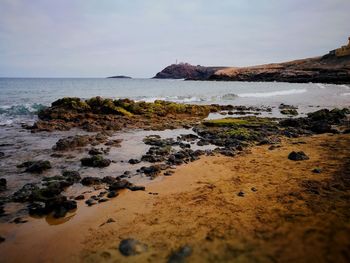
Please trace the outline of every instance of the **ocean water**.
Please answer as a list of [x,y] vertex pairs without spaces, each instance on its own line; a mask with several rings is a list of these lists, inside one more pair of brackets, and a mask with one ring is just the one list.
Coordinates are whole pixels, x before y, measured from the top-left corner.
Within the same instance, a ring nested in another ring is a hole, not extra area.
[[112,98],[127,98],[151,102],[157,99],[186,103],[211,104],[225,104],[255,106],[277,106],[281,103],[297,105],[303,112],[313,111],[312,107],[330,108],[348,106],[350,105],[350,86],[346,85],[318,84],[307,83],[303,84],[280,83],[274,82],[226,82],[204,81],[165,80],[151,79],[87,79],[23,78],[0,78],[0,125],[9,125],[15,122],[26,121],[35,118],[35,113],[44,106],[48,106],[55,100],[67,96],[86,98],[97,96]]

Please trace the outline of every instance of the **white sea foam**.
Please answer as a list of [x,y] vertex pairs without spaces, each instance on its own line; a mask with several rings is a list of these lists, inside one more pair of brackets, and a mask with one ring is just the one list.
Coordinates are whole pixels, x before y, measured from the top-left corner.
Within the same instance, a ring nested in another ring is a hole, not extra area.
[[341,96],[350,96],[350,93],[342,93]]
[[240,97],[246,97],[261,98],[266,97],[281,96],[290,95],[299,94],[307,92],[307,89],[292,89],[288,90],[285,90],[269,92],[264,92],[250,93],[246,93],[236,94]]
[[168,96],[166,97],[139,97],[134,100],[136,101],[153,102],[157,100],[169,101],[173,102],[182,103],[191,103],[205,101],[206,99],[193,96]]
[[237,94],[231,93],[230,93],[223,95],[221,98],[224,100],[232,100],[238,97]]
[[340,87],[342,87],[348,90],[350,89],[350,87],[344,84],[345,85],[340,85]]
[[315,84],[321,89],[325,89],[326,87],[326,86],[320,83]]

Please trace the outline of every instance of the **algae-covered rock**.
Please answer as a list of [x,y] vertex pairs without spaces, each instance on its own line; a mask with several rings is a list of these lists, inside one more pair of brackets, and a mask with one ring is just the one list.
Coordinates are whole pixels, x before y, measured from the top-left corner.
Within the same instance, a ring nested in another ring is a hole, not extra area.
[[45,160],[40,160],[38,161],[26,161],[19,165],[16,166],[19,168],[26,168],[25,171],[25,172],[34,173],[41,173],[46,170],[51,168],[51,164],[50,161]]
[[52,103],[52,107],[59,107],[67,109],[70,109],[83,112],[86,111],[90,110],[90,108],[88,104],[84,101],[79,98],[75,97],[64,97],[64,98],[56,100],[56,101]]
[[233,127],[237,128],[242,127],[251,128],[265,126],[275,126],[278,124],[271,118],[260,118],[253,116],[252,117],[236,118],[227,118],[203,121],[203,125],[210,127]]
[[296,116],[298,115],[298,111],[295,109],[282,109],[280,112],[281,114],[286,115]]
[[125,109],[116,105],[112,99],[105,99],[101,97],[97,96],[99,97],[94,97],[86,101],[86,102],[90,107],[93,113],[102,114],[113,114],[131,117],[132,113],[129,112]]
[[95,156],[83,158],[81,159],[81,163],[83,166],[96,167],[100,167],[100,168],[109,166],[111,162],[111,160],[103,158],[101,155],[95,155]]

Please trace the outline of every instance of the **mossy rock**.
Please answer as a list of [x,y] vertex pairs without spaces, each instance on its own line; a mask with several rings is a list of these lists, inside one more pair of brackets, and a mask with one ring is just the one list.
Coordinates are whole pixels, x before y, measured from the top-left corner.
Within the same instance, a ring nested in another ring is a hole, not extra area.
[[230,137],[236,139],[248,141],[248,140],[252,140],[256,138],[258,134],[256,132],[246,128],[242,127],[241,128],[233,129],[226,131],[226,134]]
[[64,98],[57,100],[56,101],[52,103],[52,107],[62,107],[68,109],[72,109],[78,111],[85,112],[83,111],[88,111],[90,110],[90,106],[84,101],[83,102],[80,98],[74,97],[64,97]]
[[131,117],[132,113],[129,112],[125,109],[119,106],[116,106],[114,101],[111,99],[104,99],[101,97],[97,96],[90,99],[85,102],[91,107],[91,108],[94,113],[99,114],[113,114]]
[[236,128],[243,127],[250,128],[266,126],[276,126],[277,124],[275,121],[269,118],[245,117],[247,118],[227,118],[212,120],[207,120],[203,122],[204,125],[210,127],[232,127]]
[[335,124],[339,123],[341,120],[345,119],[348,114],[350,114],[350,109],[346,108],[340,109],[336,108],[332,110],[331,111],[327,109],[322,109],[315,112],[309,113],[307,114],[308,118],[309,118],[314,121],[328,121]]
[[284,109],[280,111],[281,114],[286,115],[296,116],[298,115],[298,111],[295,109]]

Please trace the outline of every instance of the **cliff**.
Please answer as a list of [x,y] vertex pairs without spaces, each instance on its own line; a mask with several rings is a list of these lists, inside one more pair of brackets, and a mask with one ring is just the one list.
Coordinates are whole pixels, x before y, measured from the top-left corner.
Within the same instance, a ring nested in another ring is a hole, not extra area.
[[165,68],[160,72],[156,74],[157,75],[152,78],[161,79],[184,79],[203,80],[207,79],[216,72],[225,68],[226,67],[206,67],[198,65],[196,66],[186,63],[181,63],[179,64],[173,64]]
[[350,83],[350,56],[339,57],[331,55],[326,55],[322,57],[311,58],[298,60],[289,62],[269,64],[249,67],[233,67],[220,70],[213,73],[208,79],[211,80],[238,81],[273,81],[284,82],[305,83],[309,82],[326,83]]

